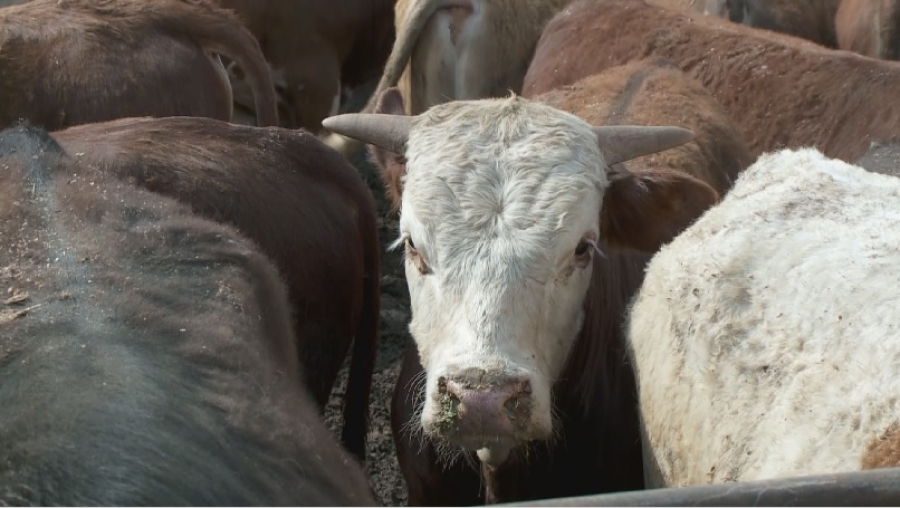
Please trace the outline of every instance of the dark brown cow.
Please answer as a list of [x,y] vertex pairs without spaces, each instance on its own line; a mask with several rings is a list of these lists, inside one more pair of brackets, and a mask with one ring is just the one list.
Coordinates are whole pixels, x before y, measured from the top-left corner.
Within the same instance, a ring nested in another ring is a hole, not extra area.
[[[615,249],[594,258],[593,275],[584,302],[584,324],[569,355],[565,368],[553,386],[552,399],[557,422],[552,441],[530,446],[525,454],[513,457],[496,469],[481,465],[473,452],[444,470],[439,443],[421,439],[415,418],[422,410],[424,372],[415,347],[408,349],[392,400],[392,428],[400,465],[409,488],[409,505],[459,505],[580,495],[642,488],[643,480],[633,375],[623,355],[622,321],[628,301],[641,284],[644,266],[657,244],[641,245],[649,253],[637,254]],[[577,115],[593,125],[683,125],[698,134],[690,144],[625,162],[623,174],[653,174],[662,181],[685,172],[704,181],[723,194],[740,171],[752,160],[733,123],[702,87],[665,62],[642,62],[618,68],[535,98],[539,101]],[[672,230],[658,231],[660,237],[670,238],[714,201],[715,192],[707,187],[708,193],[688,194],[678,197],[681,204],[665,212],[686,219]],[[398,178],[405,170],[402,159],[380,150],[374,150],[374,157],[382,164],[384,180],[397,205],[402,192]],[[390,92],[381,96],[380,113],[403,114],[400,98]],[[612,192],[609,207],[628,207],[627,200]],[[608,224],[609,229],[628,228],[627,224]]]
[[157,119],[127,119],[75,127],[52,134],[62,147],[78,158],[73,166],[81,175],[114,174],[150,190],[188,203],[197,215],[233,225],[257,243],[272,258],[287,282],[296,332],[300,340],[298,351],[306,382],[320,408],[324,408],[350,344],[354,342],[350,374],[345,401],[343,439],[349,451],[364,459],[370,383],[374,365],[379,311],[380,253],[376,225],[376,207],[370,191],[352,165],[308,133],[274,127],[266,129],[233,125],[205,118],[172,117]]
[[836,28],[838,44],[841,49],[849,50],[871,57],[895,60],[900,59],[900,0],[842,0],[836,16]]
[[830,48],[836,48],[838,43],[835,28],[835,19],[839,5],[845,0],[794,0],[786,1],[758,0],[724,0],[722,16],[732,21],[756,28],[769,30],[802,38]]
[[754,156],[783,147],[814,146],[831,157],[853,162],[868,149],[871,142],[900,137],[900,106],[894,98],[900,97],[900,67],[896,63],[863,57],[849,52],[830,50],[800,39],[773,33],[765,33],[714,17],[676,12],[647,4],[640,0],[576,0],[548,24],[525,81],[525,94],[541,93],[626,62],[647,57],[667,58],[704,85],[740,126]]
[[[272,70],[282,103],[279,111],[282,126],[318,132],[325,117],[336,112],[335,105],[339,104],[342,87],[356,87],[379,77],[394,40],[393,9],[395,0],[219,0],[222,5],[235,10],[258,40]],[[239,108],[252,109],[242,82],[243,73],[235,72],[232,77],[235,87],[235,101]]]
[[278,123],[274,89],[264,58],[255,39],[237,18],[208,0],[32,0],[24,4],[2,8],[0,14],[0,129],[23,119],[51,130],[82,124],[136,116],[203,116],[229,121],[232,113],[232,93],[224,68],[215,53],[231,58],[246,71],[252,86],[260,125],[274,125]]
[[4,289],[0,317],[0,504],[117,506],[374,505],[364,473],[333,439],[304,389],[295,381],[299,371],[286,292],[276,269],[256,245],[231,227],[198,217],[186,205],[108,175],[84,173],[84,165],[68,155],[42,130],[16,127],[0,133],[0,284]]

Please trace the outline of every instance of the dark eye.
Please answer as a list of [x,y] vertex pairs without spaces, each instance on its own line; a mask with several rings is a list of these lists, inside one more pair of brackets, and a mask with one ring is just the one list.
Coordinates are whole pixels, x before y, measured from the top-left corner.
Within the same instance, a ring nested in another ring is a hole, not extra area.
[[417,249],[412,239],[407,237],[405,241],[407,259],[412,262],[422,275],[429,273],[429,268],[423,257]]
[[584,257],[589,253],[591,246],[587,241],[581,241],[577,246],[574,254],[578,257]]

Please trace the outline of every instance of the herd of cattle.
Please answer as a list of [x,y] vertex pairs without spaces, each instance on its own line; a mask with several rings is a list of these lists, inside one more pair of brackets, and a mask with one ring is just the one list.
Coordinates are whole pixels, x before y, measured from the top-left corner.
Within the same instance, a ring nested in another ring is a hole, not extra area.
[[[363,468],[380,313],[381,248],[375,199],[349,158],[366,148],[400,223],[393,246],[403,250],[414,343],[407,350],[391,404],[391,429],[411,505],[469,505],[900,467],[900,321],[891,310],[900,304],[900,159],[900,0],[0,0],[0,495],[0,504],[133,505],[375,505]],[[340,439],[325,426],[322,413],[349,355]],[[360,113],[338,114],[351,91],[378,82]]]

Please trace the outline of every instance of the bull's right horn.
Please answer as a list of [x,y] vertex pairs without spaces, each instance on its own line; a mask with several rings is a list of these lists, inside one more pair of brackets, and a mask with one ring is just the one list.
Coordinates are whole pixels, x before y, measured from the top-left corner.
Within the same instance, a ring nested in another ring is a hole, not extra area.
[[401,155],[405,153],[406,145],[411,127],[412,117],[400,115],[382,114],[344,114],[325,118],[322,122],[322,126],[329,130]]
[[680,127],[670,126],[650,126],[617,125],[613,126],[598,126],[592,127],[605,161],[609,166],[645,155],[659,152],[682,145],[692,140],[694,136],[691,131]]

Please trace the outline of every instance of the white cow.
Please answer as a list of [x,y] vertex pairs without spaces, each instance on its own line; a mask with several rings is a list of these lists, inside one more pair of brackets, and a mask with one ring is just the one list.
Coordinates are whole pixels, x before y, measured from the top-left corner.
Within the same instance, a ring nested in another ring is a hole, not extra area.
[[[402,116],[403,104],[397,89],[389,89],[380,99],[396,104],[396,114],[362,114],[334,116],[323,123],[326,128],[405,156],[406,168],[385,178],[396,194],[402,181],[399,245],[404,245],[412,311],[410,328],[427,375],[421,423],[425,433],[466,450],[476,450],[483,461],[496,467],[505,461],[511,450],[531,440],[547,440],[553,432],[551,389],[582,326],[585,296],[592,275],[592,258],[606,240],[625,246],[659,244],[648,236],[682,228],[687,217],[692,221],[717,195],[708,185],[686,175],[645,177],[609,172],[612,164],[682,144],[691,138],[689,131],[674,127],[592,127],[574,115],[518,97],[444,103],[418,116]],[[608,226],[601,231],[601,208]],[[685,196],[704,197],[694,204]]]
[[808,149],[767,154],[745,171],[727,197],[653,257],[630,314],[628,337],[638,383],[644,434],[645,469],[649,486],[670,486],[767,479],[900,465],[900,183],[900,179],[868,172]]

